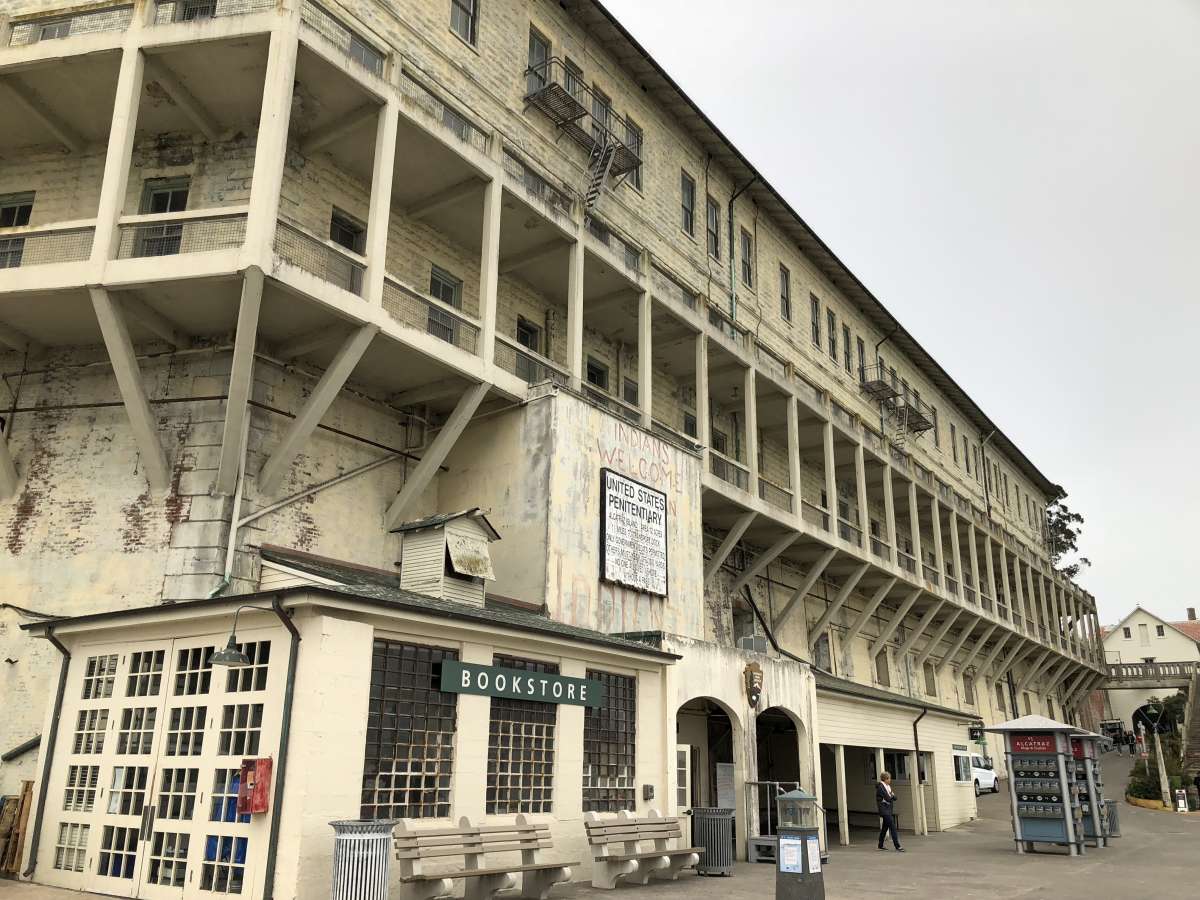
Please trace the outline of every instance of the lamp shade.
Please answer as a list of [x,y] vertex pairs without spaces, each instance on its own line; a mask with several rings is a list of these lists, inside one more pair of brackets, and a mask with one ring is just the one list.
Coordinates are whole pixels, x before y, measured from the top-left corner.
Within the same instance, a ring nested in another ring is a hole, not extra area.
[[211,658],[211,665],[242,666],[249,665],[249,659],[245,653],[238,648],[235,634],[231,633],[226,645],[223,649],[214,652]]

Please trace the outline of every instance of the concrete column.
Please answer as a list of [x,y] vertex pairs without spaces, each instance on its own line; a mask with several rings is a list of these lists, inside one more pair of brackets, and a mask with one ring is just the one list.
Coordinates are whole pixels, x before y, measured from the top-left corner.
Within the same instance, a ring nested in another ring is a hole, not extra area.
[[932,534],[934,549],[935,566],[940,578],[941,587],[946,591],[946,573],[942,534],[940,508],[941,504],[935,493],[931,498],[930,507]]
[[[872,748],[875,755],[876,767],[876,777],[877,781],[882,772],[885,771],[885,765],[884,748],[878,748]],[[896,773],[890,773],[894,776]]]
[[909,503],[910,527],[912,538],[913,555],[916,561],[916,571],[915,576],[919,582],[923,582],[922,543],[919,522],[918,492],[915,482],[910,481],[908,489]]
[[1080,625],[1079,602],[1078,598],[1073,589],[1067,587],[1069,601],[1071,613],[1071,632],[1073,651],[1076,657],[1081,656],[1081,638]]
[[834,534],[838,534],[837,517],[837,508],[836,460],[834,450],[834,434],[832,420],[826,420],[823,425],[823,441],[827,506],[830,518],[830,531]]
[[1007,554],[1003,544],[997,544],[1000,554],[999,558],[1002,587],[1008,611],[1008,618],[1011,622],[1014,612],[1014,602],[1011,594],[1007,566]]
[[1067,641],[1067,631],[1063,608],[1061,593],[1053,577],[1046,577],[1053,606],[1056,626],[1056,632],[1060,649],[1066,649]]
[[96,225],[91,254],[96,282],[100,282],[104,262],[116,256],[119,244],[118,221],[123,212],[131,164],[132,151],[144,76],[144,54],[135,46],[126,46],[122,52],[96,218]]
[[697,441],[701,446],[701,461],[702,471],[707,471],[708,449],[711,439],[711,427],[709,405],[707,336],[701,331],[695,338],[695,398],[697,429]]
[[[584,321],[583,298],[585,249],[582,229],[578,229],[575,242],[570,249],[568,269],[568,365],[571,378],[571,387],[576,390],[581,390],[583,378],[583,331]],[[705,433],[703,440],[706,446],[711,437]]]
[[367,270],[364,297],[370,304],[378,306],[382,305],[386,267],[394,167],[398,128],[399,100],[391,99],[381,107],[378,113],[370,202],[367,227]]
[[928,833],[925,824],[925,815],[923,791],[920,784],[920,776],[918,754],[913,750],[908,753],[908,765],[910,770],[911,806],[913,818],[913,831],[915,835],[922,835]]
[[861,532],[861,545],[865,552],[870,552],[870,540],[869,533],[870,519],[867,501],[867,495],[864,448],[860,438],[855,447],[855,467],[857,498],[857,503],[859,511],[859,525]]
[[647,429],[651,428],[653,399],[652,350],[652,303],[651,294],[647,291],[641,291],[638,301],[638,396],[641,425]]
[[962,561],[960,540],[958,528],[958,516],[952,507],[948,512],[948,518],[951,548],[951,559],[955,572],[955,578],[959,587],[958,597],[965,599],[965,575]]
[[1043,642],[1047,644],[1052,644],[1052,636],[1051,621],[1044,592],[1042,588],[1040,574],[1036,573],[1032,564],[1027,569],[1028,586],[1031,597],[1036,596],[1044,631]]
[[786,398],[787,434],[787,447],[789,466],[789,475],[790,487],[793,497],[793,511],[797,529],[802,531],[802,474],[798,441],[798,399],[790,395]]
[[[557,708],[556,781],[560,778],[563,785],[582,785],[584,769],[584,747],[585,707],[561,703]],[[554,800],[555,815],[566,819],[583,819],[583,798],[581,789],[556,792]],[[580,661],[563,659],[559,674],[567,677],[586,678],[587,663]],[[667,802],[666,797],[654,805],[657,809]],[[673,758],[675,749],[673,744],[669,751]],[[663,792],[673,794],[673,789]],[[638,795],[635,804],[642,799]]]
[[[998,604],[999,598],[996,588],[995,571],[991,537],[986,531],[983,535],[984,539],[985,563],[987,578],[987,584],[990,595],[994,603]],[[994,614],[999,615],[998,609],[996,609]]]
[[[1019,608],[1021,617],[1024,621],[1023,630],[1031,631],[1029,611],[1026,607],[1022,582],[1019,558],[1013,554],[1013,577],[1011,581],[1015,594],[1015,599],[1013,605],[1015,609]],[[1007,571],[1005,566],[1005,576]]]
[[272,270],[273,245],[286,162],[287,147],[298,46],[299,17],[294,11],[271,34],[251,187],[243,257],[244,265],[256,264],[268,272]]
[[850,842],[849,835],[848,807],[844,749],[844,744],[833,745],[835,762],[836,784],[839,832],[839,843],[844,846],[848,846]]
[[968,522],[968,549],[970,556],[970,570],[972,583],[976,592],[977,600],[982,608],[982,596],[983,589],[980,581],[976,535],[976,529],[973,522]]
[[755,370],[751,365],[744,372],[744,414],[745,444],[749,474],[748,490],[754,497],[758,497],[759,470],[758,451],[757,406]]
[[498,172],[484,187],[482,241],[480,263],[480,308],[479,312],[481,325],[480,337],[482,344],[480,355],[486,366],[494,361],[495,351],[500,234],[502,209],[502,178]]
[[897,563],[898,540],[897,536],[892,475],[892,469],[890,464],[885,464],[883,470],[883,491],[886,526],[886,538],[890,544],[890,558],[893,563]]
[[[458,719],[455,736],[455,777],[452,782],[452,806],[456,815],[469,817],[473,822],[482,822],[486,813],[485,792],[477,787],[486,784],[487,750],[489,739],[490,697],[463,694],[458,697]],[[469,664],[492,665],[492,648],[486,644],[465,643],[461,650],[461,660]]]

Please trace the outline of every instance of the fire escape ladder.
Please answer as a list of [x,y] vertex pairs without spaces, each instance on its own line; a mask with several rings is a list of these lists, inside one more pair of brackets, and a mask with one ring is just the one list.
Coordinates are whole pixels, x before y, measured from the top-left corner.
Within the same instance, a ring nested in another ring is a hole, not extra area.
[[591,214],[605,189],[616,153],[616,145],[606,135],[598,136],[590,155],[589,164],[589,181],[584,196],[584,217],[585,225],[590,219]]

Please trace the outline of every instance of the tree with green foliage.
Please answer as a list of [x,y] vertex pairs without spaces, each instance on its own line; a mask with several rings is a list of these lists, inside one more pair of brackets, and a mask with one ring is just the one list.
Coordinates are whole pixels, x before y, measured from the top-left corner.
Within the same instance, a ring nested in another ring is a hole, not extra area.
[[1080,556],[1069,565],[1060,565],[1061,560],[1067,556],[1078,552],[1078,539],[1081,533],[1084,520],[1082,515],[1071,510],[1065,503],[1067,495],[1065,491],[1061,491],[1046,509],[1046,538],[1052,563],[1056,570],[1069,579],[1074,579],[1084,567],[1091,565],[1089,558]]

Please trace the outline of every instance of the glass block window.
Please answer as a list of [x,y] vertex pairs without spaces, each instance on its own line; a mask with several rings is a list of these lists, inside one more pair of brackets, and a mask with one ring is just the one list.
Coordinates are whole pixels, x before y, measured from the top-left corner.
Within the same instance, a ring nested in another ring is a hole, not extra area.
[[218,755],[254,755],[258,754],[263,711],[263,704],[238,704],[224,706],[223,710],[218,751]]
[[240,643],[237,648],[245,653],[249,661],[248,665],[229,668],[227,679],[227,692],[253,691],[265,689],[267,682],[267,670],[270,654],[270,641]]
[[55,848],[55,856],[53,868],[66,871],[83,872],[85,863],[90,826],[85,824],[61,822],[59,826]]
[[89,812],[93,810],[99,775],[99,766],[77,765],[71,765],[68,769],[63,806],[63,811]]
[[249,823],[250,814],[237,815],[237,800],[240,784],[240,769],[229,769],[219,768],[215,770],[211,797],[209,820],[216,822],[232,822]]
[[175,707],[171,709],[168,724],[165,753],[168,756],[198,756],[202,751],[207,706],[193,706],[191,707]]
[[108,801],[108,813],[120,815],[141,815],[145,804],[148,773],[148,768],[143,766],[131,767],[114,766]]
[[[547,813],[552,811],[555,730],[557,705],[532,701],[492,697],[490,716],[486,800],[486,814]],[[497,655],[493,665],[526,671],[558,674],[557,664]]]
[[86,664],[81,698],[85,700],[107,698],[112,696],[118,659],[116,654],[89,657]]
[[155,831],[152,837],[149,856],[149,870],[147,874],[147,881],[152,884],[181,888],[185,886],[187,856],[190,836],[186,834]]
[[198,768],[164,768],[162,772],[159,789],[157,815],[158,819],[190,820],[194,814],[198,784]]
[[635,766],[636,704],[636,677],[589,670],[586,676],[605,685],[605,702],[603,707],[585,707],[584,738],[583,811],[612,812],[633,808],[636,803]]
[[205,843],[204,860],[201,866],[201,876],[200,889],[209,892],[232,894],[242,894],[244,879],[244,873],[247,851],[247,838],[224,835],[207,835]]
[[180,649],[178,653],[173,692],[176,696],[208,693],[211,685],[211,657],[215,649],[213,646]]
[[155,707],[123,708],[117,739],[117,754],[150,754],[157,712]]
[[76,732],[74,737],[73,752],[77,754],[103,753],[105,735],[108,723],[108,709],[90,709],[80,710],[78,714]]
[[162,674],[165,652],[164,650],[133,652],[130,658],[130,670],[127,679],[126,696],[154,696],[158,694],[161,686]]
[[138,829],[134,827],[105,826],[103,832],[101,850],[97,867],[97,874],[108,877],[133,879],[136,867],[138,836]]
[[454,650],[376,639],[373,646],[372,671],[360,816],[365,819],[449,817],[450,813],[450,790],[453,773],[453,742],[456,729],[457,695],[438,690],[441,662],[459,658]]

